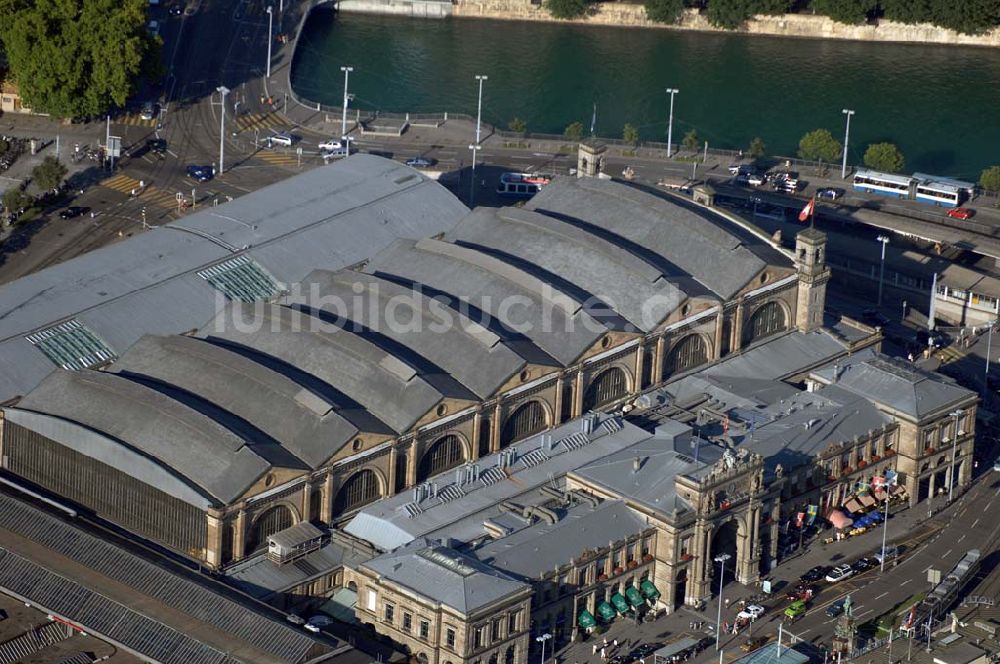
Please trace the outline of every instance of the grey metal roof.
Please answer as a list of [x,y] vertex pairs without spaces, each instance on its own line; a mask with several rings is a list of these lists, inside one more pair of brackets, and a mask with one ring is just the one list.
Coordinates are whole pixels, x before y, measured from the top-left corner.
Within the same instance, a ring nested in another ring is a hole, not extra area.
[[[483,519],[494,516],[501,502],[527,494],[578,467],[648,437],[648,432],[619,418],[595,414],[596,420],[587,418],[571,421],[546,433],[520,441],[511,448],[515,453],[514,461],[503,469],[499,467],[504,452],[479,459],[473,466],[463,466],[435,477],[426,486],[437,491],[420,496],[420,486],[365,506],[344,528],[348,533],[370,542],[381,550],[392,550],[422,536],[447,537],[468,541],[483,533]],[[478,479],[471,479],[465,474],[473,469]],[[584,433],[586,426],[592,426],[592,434]]]
[[316,169],[269,186],[216,208],[209,208],[122,242],[77,257],[0,287],[0,401],[27,393],[55,368],[50,360],[23,337],[66,319],[76,318],[119,355],[143,335],[179,333],[200,327],[216,313],[219,291],[197,273],[234,257],[248,256],[281,284],[295,283],[315,268],[336,269],[363,260],[400,237],[417,239],[442,232],[453,226],[468,210],[441,185],[396,162],[368,155],[356,155],[331,166]]
[[[397,433],[405,432],[421,417],[430,411],[444,396],[413,369],[392,355],[359,336],[309,314],[276,304],[232,304],[198,333],[203,338],[226,341],[278,360],[293,369],[318,379],[373,415]],[[233,324],[233,315],[257,324],[241,327]]]
[[155,379],[200,397],[237,417],[245,420],[283,446],[311,468],[317,468],[331,457],[358,432],[357,428],[334,410],[335,405],[277,372],[221,346],[188,336],[145,336],[109,369],[117,373],[137,374]]
[[[717,446],[705,442],[698,447],[698,460],[695,462],[690,428],[684,426],[684,433],[678,433],[676,427],[663,435],[653,435],[603,458],[594,461],[574,471],[573,474],[657,512],[669,515],[676,509],[682,511],[689,506],[685,499],[676,495],[675,479],[677,475],[688,474],[721,458],[721,452]],[[639,471],[634,470],[635,459],[639,460]]]
[[[306,278],[307,294],[288,296],[286,303],[309,304],[349,320],[340,334],[354,335],[358,325],[396,342],[394,355],[399,363],[408,363],[416,369],[428,362],[453,377],[470,391],[466,398],[488,399],[512,376],[525,367],[525,360],[500,341],[500,337],[478,323],[432,300],[432,295],[375,275],[349,270],[336,272],[315,271]],[[410,355],[418,355],[420,359],[411,359]]]
[[623,184],[589,178],[556,178],[528,202],[526,208],[606,232],[631,251],[643,250],[660,258],[656,261],[665,274],[673,278],[688,292],[695,293],[686,280],[691,279],[724,299],[728,299],[747,284],[766,264],[734,230],[722,227],[708,218],[711,213],[661,199]]
[[826,332],[821,330],[803,334],[798,331],[793,331],[754,346],[738,354],[728,357],[698,373],[713,376],[778,379],[791,376],[811,369],[845,353],[847,346]]
[[357,548],[349,546],[334,539],[325,543],[317,550],[309,553],[291,562],[279,565],[270,560],[263,554],[246,558],[225,569],[225,580],[232,585],[258,599],[265,599],[274,594],[285,591],[344,566],[356,567],[370,559],[370,555]]
[[961,403],[975,397],[975,393],[958,385],[950,378],[923,370],[905,361],[880,355],[875,357],[849,357],[815,371],[814,375],[824,382],[830,383],[917,420],[941,410]]
[[[191,574],[183,573],[167,563],[156,564],[12,497],[0,492],[0,531],[9,531],[40,545],[55,554],[63,556],[91,572],[81,577],[92,581],[106,577],[146,598],[142,604],[148,612],[162,605],[172,610],[154,615],[154,625],[191,625],[192,621],[209,625],[226,637],[226,648],[240,658],[250,654],[248,645],[267,655],[267,662],[297,662],[327,651],[327,646],[316,642],[308,635],[236,601],[208,586]],[[52,574],[35,565],[38,576],[15,571],[3,581],[18,582],[22,594],[40,603],[58,602],[48,607],[129,645],[138,641],[127,640],[143,633],[136,623],[146,621],[142,606],[134,607],[136,619],[119,622],[122,631],[109,633],[104,630],[115,625],[114,614],[85,610],[94,597],[101,599],[99,606],[108,606],[109,600],[80,585],[64,579],[60,583],[75,590],[68,592],[57,586],[39,583],[39,577]],[[163,661],[197,662],[192,651],[188,660],[181,656]],[[67,567],[59,572],[69,575],[73,568]]]
[[660,269],[632,253],[598,236],[556,219],[518,208],[478,208],[445,236],[460,245],[474,247],[535,275],[584,305],[589,313],[616,327],[650,331],[687,297],[675,284],[664,277]]
[[[79,372],[60,371],[52,374],[8,413],[19,410],[32,411],[52,417],[36,418],[32,425],[33,430],[98,459],[113,457],[117,451],[122,456],[110,464],[129,472],[136,468],[122,448],[134,450],[143,456],[157,460],[165,472],[190,485],[203,496],[213,498],[222,504],[228,504],[238,497],[272,466],[268,458],[274,450],[244,440],[209,417],[147,387],[114,374],[86,370]],[[77,440],[64,423],[84,427],[99,435]],[[174,486],[164,483],[158,475],[147,475],[157,488],[168,492]]]
[[524,270],[475,249],[433,239],[418,241],[400,240],[376,256],[366,267],[366,271],[396,279],[403,279],[422,285],[425,292],[437,298],[447,298],[448,307],[458,307],[500,337],[504,343],[529,362],[569,366],[607,330],[604,325],[590,316],[579,303]]
[[593,508],[586,504],[576,506],[563,513],[554,525],[541,521],[476,549],[470,553],[484,563],[529,581],[563,565],[586,550],[604,547],[609,542],[640,534],[650,526],[621,501],[606,501]]
[[307,521],[303,521],[267,537],[268,543],[287,549],[291,549],[304,543],[323,536],[323,532],[313,524]]
[[391,583],[407,588],[420,596],[468,615],[499,600],[526,591],[530,586],[502,572],[494,569],[473,558],[437,543],[421,538],[405,546],[368,561],[364,566]]
[[810,657],[785,644],[780,646],[777,642],[771,642],[752,652],[736,659],[730,664],[806,664],[811,661]]

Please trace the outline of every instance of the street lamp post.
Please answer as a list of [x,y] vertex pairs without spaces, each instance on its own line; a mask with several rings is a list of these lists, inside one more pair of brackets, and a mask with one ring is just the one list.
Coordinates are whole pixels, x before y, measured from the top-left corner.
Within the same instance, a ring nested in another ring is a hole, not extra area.
[[990,366],[991,352],[991,342],[993,327],[998,321],[994,320],[987,324],[987,351],[985,359],[984,386],[984,395],[989,393],[988,379]]
[[347,110],[349,100],[348,95],[348,87],[349,75],[353,70],[353,66],[341,66],[340,68],[343,73],[344,71],[344,90],[342,116],[342,139],[346,140],[347,130],[346,132]]
[[482,96],[484,82],[489,78],[485,75],[476,75],[475,78],[478,82],[478,105],[477,110],[476,133],[474,145],[469,145],[472,152],[472,157],[470,189],[469,204],[471,208],[474,204],[474,198],[476,174],[477,154],[480,148],[481,126]]
[[668,135],[667,158],[670,158],[672,151],[672,127],[673,119],[674,95],[678,93],[680,89],[671,88],[667,88],[666,91],[670,96],[670,101],[668,127]]
[[230,90],[224,86],[218,86],[217,91],[221,94],[220,115],[220,141],[219,168],[218,170],[220,175],[224,173],[224,154],[225,126],[225,107],[226,95],[229,95]]
[[267,47],[266,78],[270,79],[271,69],[271,44],[273,40],[273,7],[269,5],[266,9],[268,16],[268,33],[267,38],[268,42]]
[[545,633],[536,637],[535,640],[541,644],[541,664],[545,664],[545,642],[553,637],[552,633]]
[[959,429],[959,423],[960,419],[966,412],[960,408],[948,414],[955,419],[952,440],[953,444],[952,448],[951,463],[948,475],[949,479],[949,483],[948,500],[950,505],[953,495],[953,488],[956,481],[956,470],[955,465],[957,449],[957,444],[959,436],[965,433]]
[[885,499],[885,511],[883,529],[880,566],[880,574],[884,573],[886,554],[886,545],[888,525],[889,511],[890,487],[886,485],[884,489],[886,494]]
[[881,256],[879,277],[877,303],[877,307],[880,307],[882,303],[884,270],[886,247],[890,240],[888,236],[880,234],[876,239],[881,243]]
[[723,600],[723,587],[725,562],[732,557],[728,554],[724,553],[715,557],[714,560],[720,563],[720,574],[719,589],[718,606],[716,628],[716,650],[720,650],[720,644],[722,627],[721,622],[721,615]]
[[842,179],[846,178],[846,166],[849,136],[850,121],[851,117],[856,111],[848,109],[843,109],[842,112],[847,116],[846,121],[845,140],[843,150],[842,171],[841,175]]

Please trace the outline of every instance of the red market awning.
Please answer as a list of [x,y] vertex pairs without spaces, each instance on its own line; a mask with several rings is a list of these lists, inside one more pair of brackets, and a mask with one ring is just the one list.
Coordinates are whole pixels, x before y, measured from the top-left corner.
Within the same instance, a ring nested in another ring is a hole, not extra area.
[[905,487],[901,485],[897,484],[892,486],[890,490],[890,495],[903,495],[907,493]]
[[835,509],[829,513],[828,519],[836,529],[841,530],[851,526],[853,524],[853,520],[849,517],[845,515],[842,511]]
[[863,512],[863,508],[862,504],[858,501],[856,497],[853,496],[845,502],[843,506],[848,512],[853,513]]
[[876,505],[876,500],[871,496],[867,494],[862,494],[858,496],[858,499],[864,507],[870,507]]

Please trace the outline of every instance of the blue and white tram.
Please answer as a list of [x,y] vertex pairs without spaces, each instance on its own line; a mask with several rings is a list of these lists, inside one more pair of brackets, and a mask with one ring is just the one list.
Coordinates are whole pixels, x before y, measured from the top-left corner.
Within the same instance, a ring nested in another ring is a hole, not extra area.
[[912,198],[914,189],[918,182],[915,178],[909,176],[886,173],[870,170],[861,169],[856,172],[853,179],[853,185],[855,190],[907,199]]
[[962,191],[957,187],[953,185],[941,182],[930,180],[926,180],[918,183],[915,192],[915,199],[920,202],[929,203],[939,206],[951,208],[957,207],[960,203],[962,195]]

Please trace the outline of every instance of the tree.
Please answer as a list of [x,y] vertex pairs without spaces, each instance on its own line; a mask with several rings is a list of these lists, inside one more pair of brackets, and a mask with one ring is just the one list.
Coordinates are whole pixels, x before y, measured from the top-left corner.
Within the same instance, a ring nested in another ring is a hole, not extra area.
[[68,171],[66,167],[58,160],[52,156],[46,156],[45,159],[32,170],[32,178],[41,191],[45,192],[56,190],[60,186]]
[[818,129],[804,135],[799,143],[798,155],[803,159],[808,160],[832,162],[839,158],[842,153],[842,146],[827,129]]
[[17,81],[25,104],[35,110],[63,117],[77,117],[103,114],[112,104],[123,106],[140,74],[154,75],[159,68],[160,41],[146,29],[147,0],[0,0],[0,14],[5,18],[0,24],[0,37],[13,78]]
[[903,170],[905,163],[905,159],[895,144],[884,142],[869,145],[864,154],[863,160],[866,167],[876,170],[891,173],[897,173]]
[[631,124],[624,124],[622,135],[624,141],[634,146],[639,142],[639,132],[637,128]]
[[979,184],[986,190],[995,193],[1000,193],[1000,165],[996,165],[988,168],[982,171],[979,181]]
[[685,149],[696,152],[700,144],[700,140],[695,129],[692,129],[686,133],[682,141],[682,144]]
[[712,25],[724,29],[731,30],[741,27],[753,14],[752,0],[711,0],[707,7],[707,18]]
[[812,7],[816,12],[830,17],[835,21],[846,24],[857,24],[866,21],[871,13],[875,10],[878,4],[877,0],[813,0]]
[[525,121],[515,116],[508,124],[508,129],[513,132],[520,134],[524,134],[527,130],[527,126]]
[[758,159],[766,154],[766,145],[760,137],[754,137],[751,141],[748,150],[749,156],[754,159]]
[[553,17],[561,19],[571,19],[581,17],[587,13],[589,6],[589,0],[544,0],[544,6]]
[[645,0],[645,7],[646,14],[649,19],[655,22],[667,24],[673,24],[677,22],[681,16],[684,8],[684,0]]
[[584,129],[582,122],[577,121],[570,124],[565,128],[564,133],[565,137],[574,141],[578,141],[583,137]]
[[18,186],[14,186],[7,190],[3,195],[1,200],[5,211],[9,214],[17,211],[30,205],[33,199],[28,195]]

